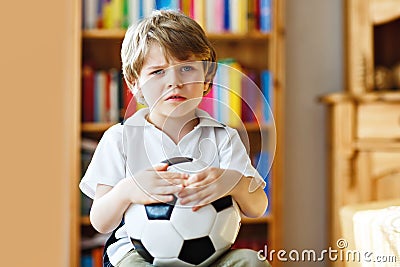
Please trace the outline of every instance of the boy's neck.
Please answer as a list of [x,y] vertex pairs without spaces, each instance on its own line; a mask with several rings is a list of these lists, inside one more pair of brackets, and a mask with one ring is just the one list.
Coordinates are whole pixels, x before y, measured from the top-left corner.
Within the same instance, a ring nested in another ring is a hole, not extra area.
[[166,117],[154,116],[150,113],[147,120],[170,137],[177,145],[181,139],[187,134],[194,129],[195,126],[198,125],[199,121],[194,112],[184,116],[175,118],[173,117]]

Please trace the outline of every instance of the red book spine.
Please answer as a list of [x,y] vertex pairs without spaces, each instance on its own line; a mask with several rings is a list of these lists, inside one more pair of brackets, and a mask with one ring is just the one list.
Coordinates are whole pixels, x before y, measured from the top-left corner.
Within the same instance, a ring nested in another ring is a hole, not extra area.
[[190,18],[194,19],[195,14],[194,5],[195,7],[194,1],[196,0],[191,0],[190,3],[189,14]]
[[107,122],[110,121],[111,103],[111,92],[110,88],[111,82],[111,75],[109,71],[106,74],[106,81],[105,90],[106,88],[105,97],[105,110],[106,118],[105,118]]
[[94,72],[93,70],[90,66],[86,65],[83,67],[82,78],[82,121],[85,122],[90,122],[94,121]]
[[100,247],[92,249],[93,267],[102,267],[103,265],[103,247]]
[[260,0],[250,0],[255,2],[254,6],[255,5],[254,13],[255,21],[255,29],[259,31],[260,29]]
[[124,98],[125,115],[124,116],[125,119],[128,118],[133,115],[136,111],[137,110],[136,99],[133,99],[133,95],[131,91],[128,87],[125,80],[121,83],[123,84]]

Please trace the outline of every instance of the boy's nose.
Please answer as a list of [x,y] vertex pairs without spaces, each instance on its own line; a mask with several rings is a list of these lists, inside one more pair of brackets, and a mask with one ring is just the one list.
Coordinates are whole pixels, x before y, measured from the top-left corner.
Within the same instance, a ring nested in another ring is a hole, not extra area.
[[181,88],[183,85],[181,78],[178,71],[175,67],[172,67],[167,70],[167,84],[168,88],[174,88],[176,87]]

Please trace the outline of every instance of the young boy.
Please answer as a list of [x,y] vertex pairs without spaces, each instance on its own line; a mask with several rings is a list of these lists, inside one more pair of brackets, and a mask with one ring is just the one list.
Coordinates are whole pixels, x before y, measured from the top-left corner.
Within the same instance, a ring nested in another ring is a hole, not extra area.
[[[123,42],[121,53],[123,73],[126,81],[138,101],[146,104],[149,108],[141,109],[123,123],[113,126],[104,133],[87,171],[80,184],[81,190],[94,200],[90,213],[91,222],[94,228],[103,234],[114,231],[112,237],[107,243],[106,260],[110,266],[151,266],[134,249],[123,224],[123,215],[131,203],[145,204],[171,201],[174,194],[181,198],[181,204],[191,204],[195,211],[207,204],[226,195],[232,195],[245,215],[251,217],[260,217],[266,209],[268,202],[262,186],[253,186],[263,184],[263,180],[253,167],[236,130],[227,127],[213,119],[205,112],[197,109],[202,97],[209,91],[216,69],[216,55],[214,49],[200,26],[192,19],[176,11],[155,11],[136,26],[128,29]],[[229,250],[211,266],[269,266],[268,262],[259,260],[256,252],[248,249]],[[168,164],[160,164],[163,160],[178,156],[196,158],[206,162],[209,167],[197,174],[191,176],[167,171]]]

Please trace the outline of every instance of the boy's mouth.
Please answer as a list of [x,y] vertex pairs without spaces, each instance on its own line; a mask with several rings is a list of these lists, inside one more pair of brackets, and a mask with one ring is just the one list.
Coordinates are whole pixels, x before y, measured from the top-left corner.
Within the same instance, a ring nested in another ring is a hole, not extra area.
[[172,95],[168,97],[167,96],[166,101],[181,101],[186,100],[186,98],[182,96],[178,95]]

